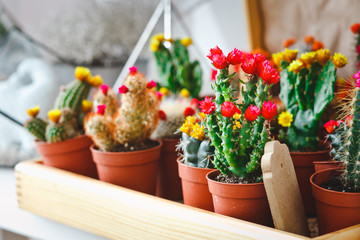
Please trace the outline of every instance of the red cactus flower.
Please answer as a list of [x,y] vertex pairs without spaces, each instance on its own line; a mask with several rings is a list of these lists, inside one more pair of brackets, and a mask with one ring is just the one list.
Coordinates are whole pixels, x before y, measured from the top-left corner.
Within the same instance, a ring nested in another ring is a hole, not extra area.
[[164,121],[166,121],[167,117],[166,113],[164,111],[160,110],[159,109],[158,114],[159,118]]
[[129,90],[125,85],[121,85],[123,86],[119,87],[119,94],[126,94]]
[[260,68],[259,74],[262,79],[263,79],[264,83],[270,84],[269,85],[278,83],[280,78],[279,73],[275,70],[277,69],[273,68],[269,60],[266,60],[261,63]]
[[351,126],[352,124],[353,115],[348,115],[345,120],[348,126]]
[[250,53],[246,53],[243,58],[243,59],[241,67],[245,73],[250,74],[254,74],[258,75],[261,67],[262,62],[266,59],[265,58],[262,54],[257,53],[255,54]]
[[359,55],[360,53],[360,44],[358,45],[357,46],[356,50]]
[[203,101],[200,102],[201,113],[202,112],[206,114],[210,114],[213,113],[216,107],[215,108],[215,104],[212,100],[212,98],[206,97],[205,98]]
[[265,101],[262,106],[261,112],[263,117],[268,120],[270,120],[274,118],[277,114],[277,106],[275,102],[267,101],[267,102]]
[[360,32],[360,23],[354,23],[351,27],[351,31],[355,34],[356,34]]
[[220,69],[222,69],[228,66],[229,64],[226,58],[221,49],[217,46],[214,48],[210,49],[210,53],[207,57],[211,60],[215,68]]
[[157,98],[160,100],[162,100],[163,94],[161,92],[157,91],[156,94]]
[[336,122],[333,120],[332,120],[328,121],[328,122],[324,124],[324,127],[329,134],[330,134],[335,130]]
[[153,88],[157,86],[156,82],[153,80],[151,80],[151,81],[147,83],[147,88],[149,89]]
[[216,69],[212,69],[211,76],[211,80],[216,80],[217,70]]
[[232,65],[236,65],[241,63],[243,59],[243,54],[244,56],[243,52],[235,48],[228,54],[227,58],[228,62]]
[[104,115],[106,107],[106,105],[98,105],[97,108],[97,114]]
[[109,86],[105,84],[100,85],[99,87],[105,96],[106,95],[107,95],[108,90]]
[[336,126],[339,127],[341,125],[339,124],[345,122],[343,120],[339,120],[337,121],[336,122]]
[[236,113],[241,114],[241,110],[240,109],[236,107]]
[[260,110],[257,106],[253,106],[253,104],[251,104],[246,110],[244,115],[247,121],[253,121],[257,119],[257,118],[260,114]]
[[199,103],[199,100],[195,98],[193,98],[190,103],[192,106],[198,107]]
[[184,111],[184,113],[183,113],[185,117],[189,116],[193,116],[195,114],[195,110],[193,108],[189,107],[187,107]]
[[221,113],[224,117],[228,117],[228,118],[233,116],[236,112],[236,107],[234,103],[227,101],[226,101],[221,104]]
[[135,66],[133,66],[129,68],[129,74],[132,75],[136,74],[137,72],[137,67]]

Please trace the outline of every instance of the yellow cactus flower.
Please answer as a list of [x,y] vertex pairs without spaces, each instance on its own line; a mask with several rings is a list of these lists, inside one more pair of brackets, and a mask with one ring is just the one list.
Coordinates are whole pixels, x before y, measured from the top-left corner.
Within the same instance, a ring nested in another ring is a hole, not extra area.
[[287,62],[291,62],[296,59],[298,52],[298,50],[296,49],[288,49],[287,47],[284,51],[284,55]]
[[333,65],[334,63],[335,67],[340,68],[344,67],[348,62],[346,57],[343,54],[339,53],[335,53],[333,57]]
[[305,63],[307,67],[310,67],[313,62],[315,61],[316,57],[316,52],[314,51],[311,52],[303,53],[299,58],[301,61]]
[[325,65],[326,62],[331,58],[330,51],[329,49],[320,49],[316,51],[316,57],[319,63],[323,65]]
[[199,112],[198,114],[201,119],[204,120],[206,119],[206,114],[202,112]]
[[186,47],[192,44],[193,43],[191,38],[190,37],[186,37],[180,40],[180,41],[183,46]]
[[293,116],[290,112],[286,111],[285,111],[281,113],[280,113],[278,118],[278,122],[281,126],[286,127],[290,127],[293,120]]
[[82,111],[86,113],[91,111],[92,106],[92,102],[85,99],[83,100],[82,101]]
[[280,68],[281,61],[285,60],[285,53],[283,52],[280,52],[272,54],[272,58],[275,65]]
[[94,87],[99,87],[103,82],[102,77],[99,75],[95,75],[97,76],[89,77],[88,79],[88,83]]
[[195,124],[197,120],[195,116],[187,116],[185,120],[189,125],[194,125]]
[[180,126],[180,131],[184,133],[185,133],[190,136],[190,135],[193,130],[193,126],[196,122],[196,118],[193,116],[189,116],[187,117],[186,117],[185,121],[181,127]]
[[151,39],[149,49],[151,50],[149,51],[156,52],[160,49],[159,48],[161,42],[157,39]]
[[151,40],[154,39],[158,40],[159,42],[163,42],[165,39],[164,35],[162,34],[164,33],[160,33],[153,35],[151,39]]
[[239,113],[235,113],[233,116],[234,119],[239,120],[241,116]]
[[235,125],[233,125],[233,130],[237,130],[236,129],[241,127],[241,125],[239,121],[235,121]]
[[197,122],[193,127],[191,134],[192,137],[201,141],[203,140],[205,134],[204,130],[204,126],[200,126]]
[[170,92],[168,88],[165,87],[161,87],[159,90],[160,93],[164,96],[170,95],[169,94]]
[[52,109],[54,110],[50,110],[48,113],[48,116],[51,121],[55,123],[58,123],[60,119],[61,115],[61,111],[58,109]]
[[293,61],[289,64],[288,69],[288,71],[295,72],[293,73],[298,73],[303,67],[304,69],[304,63],[298,59]]
[[36,106],[27,110],[27,114],[31,117],[35,118],[38,114],[40,110],[40,107],[38,106]]
[[190,96],[190,92],[186,89],[184,88],[180,91],[180,95],[184,97],[189,97]]
[[91,77],[91,73],[89,69],[81,66],[79,66],[75,68],[75,77],[80,81],[84,81]]

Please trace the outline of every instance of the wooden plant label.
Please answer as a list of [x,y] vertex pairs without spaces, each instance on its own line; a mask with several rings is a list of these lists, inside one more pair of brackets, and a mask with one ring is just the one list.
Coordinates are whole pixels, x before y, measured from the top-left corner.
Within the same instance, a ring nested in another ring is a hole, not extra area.
[[271,141],[266,144],[264,154],[261,161],[261,166],[263,174],[263,179],[267,196],[269,203],[271,212],[275,227],[277,229],[305,236],[309,236],[308,226],[295,172],[291,157],[287,146],[277,141]]

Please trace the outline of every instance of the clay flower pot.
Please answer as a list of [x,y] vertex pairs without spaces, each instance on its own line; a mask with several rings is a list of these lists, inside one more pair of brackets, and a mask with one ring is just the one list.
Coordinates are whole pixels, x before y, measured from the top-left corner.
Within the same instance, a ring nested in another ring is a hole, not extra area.
[[318,172],[324,170],[333,168],[337,168],[342,167],[343,163],[339,161],[314,161],[313,164],[314,164],[315,172]]
[[158,167],[158,162],[161,152],[162,142],[158,141],[158,145],[149,149],[137,151],[125,152],[103,152],[96,149],[94,144],[90,147],[93,157],[93,159],[96,165],[100,180],[145,193],[151,194],[155,195]]
[[177,161],[179,173],[178,173],[181,179],[184,204],[195,207],[210,211],[214,211],[212,196],[209,191],[208,182],[206,176],[209,172],[214,171],[214,169],[193,167],[186,165],[180,161],[179,157]]
[[222,183],[215,180],[220,171],[216,170],[207,174],[207,178],[210,192],[212,193],[215,213],[217,213],[236,218],[268,226],[273,226],[272,218],[266,194],[264,185],[263,183],[245,184],[236,184]]
[[337,169],[329,169],[318,172],[312,175],[310,180],[312,185],[312,191],[316,201],[319,230],[320,234],[324,234],[339,230],[353,225],[360,224],[360,192],[354,193],[333,191],[320,187],[321,183],[325,182],[334,177],[340,176],[342,172],[340,167]]
[[91,153],[89,148],[93,143],[91,139],[86,135],[82,135],[77,137],[60,142],[56,143],[49,143],[37,141],[35,142],[37,151],[42,155],[42,160],[45,165],[50,166],[86,176],[94,178],[97,178],[96,166],[93,161]]
[[311,185],[309,181],[311,175],[315,173],[313,161],[327,161],[331,160],[330,149],[327,150],[314,152],[290,152],[291,157],[293,162],[300,191],[305,211],[307,216],[316,216],[316,209],[315,200],[313,196],[312,197]]
[[182,197],[181,180],[178,174],[178,166],[176,161],[177,159],[176,145],[179,143],[179,139],[161,139],[163,146],[161,151],[161,155],[159,161],[159,169],[157,187],[156,194],[157,196],[171,200],[181,200],[184,198]]

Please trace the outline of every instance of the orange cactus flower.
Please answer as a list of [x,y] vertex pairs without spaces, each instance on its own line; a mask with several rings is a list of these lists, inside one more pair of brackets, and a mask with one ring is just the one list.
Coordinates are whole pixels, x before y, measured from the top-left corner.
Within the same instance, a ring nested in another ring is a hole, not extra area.
[[320,49],[324,48],[324,44],[320,41],[314,41],[312,45],[312,51],[316,51]]
[[354,23],[351,27],[351,31],[355,34],[356,34],[360,32],[360,23]]
[[313,36],[307,35],[306,35],[304,39],[305,43],[308,44],[312,44],[315,40]]
[[320,64],[325,65],[326,62],[331,58],[330,51],[329,49],[320,49],[316,51],[316,57],[318,61]]
[[296,43],[296,39],[294,38],[288,38],[290,39],[286,39],[283,43],[283,45],[286,49],[287,48]]
[[264,56],[266,60],[267,59],[270,59],[271,57],[270,53],[269,52],[265,50],[260,48],[257,48],[253,50],[252,53],[254,54],[258,53]]

